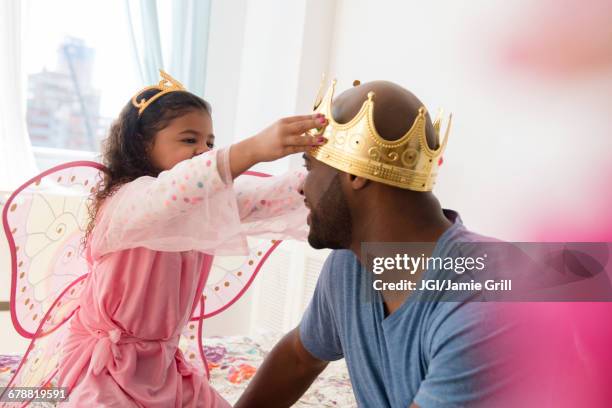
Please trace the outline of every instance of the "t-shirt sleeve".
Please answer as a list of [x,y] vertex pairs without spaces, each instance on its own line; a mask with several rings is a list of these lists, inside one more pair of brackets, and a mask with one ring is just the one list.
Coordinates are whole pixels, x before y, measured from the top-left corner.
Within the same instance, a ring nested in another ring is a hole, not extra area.
[[447,302],[439,304],[441,310],[434,319],[426,336],[429,363],[426,375],[413,400],[421,408],[429,408],[466,406],[475,407],[494,406],[495,394],[503,379],[495,380],[499,373],[499,368],[504,362],[506,357],[499,347],[503,334],[510,328],[495,322],[495,305],[490,303],[466,303],[462,304]]
[[334,309],[330,295],[333,283],[333,277],[338,275],[333,273],[333,264],[334,252],[327,259],[322,269],[312,298],[302,318],[299,328],[300,339],[305,348],[315,357],[321,360],[328,361],[332,361],[343,358],[343,353],[337,321],[337,317],[334,313]]

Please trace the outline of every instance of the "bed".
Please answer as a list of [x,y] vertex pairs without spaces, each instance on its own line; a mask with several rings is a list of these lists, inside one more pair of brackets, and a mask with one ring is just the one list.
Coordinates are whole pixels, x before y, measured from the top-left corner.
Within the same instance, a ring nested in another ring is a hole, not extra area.
[[[231,403],[235,403],[241,394],[269,351],[280,338],[280,334],[270,333],[263,333],[252,337],[242,336],[204,338],[205,351],[209,364],[212,385]],[[329,365],[294,407],[337,407],[348,408],[356,406],[349,377],[344,361],[340,360]],[[21,357],[17,355],[0,355],[0,387],[6,386],[12,374],[18,365]],[[31,407],[52,407],[56,404],[44,403],[32,403]]]

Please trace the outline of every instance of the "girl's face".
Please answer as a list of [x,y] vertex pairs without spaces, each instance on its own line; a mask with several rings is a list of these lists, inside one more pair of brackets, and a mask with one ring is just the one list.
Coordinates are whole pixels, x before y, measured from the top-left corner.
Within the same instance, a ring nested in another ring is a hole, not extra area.
[[212,120],[209,114],[203,110],[193,110],[172,120],[166,127],[156,133],[153,144],[149,152],[149,157],[153,165],[161,171],[169,170],[181,161],[189,159],[212,149],[214,145],[214,138]]

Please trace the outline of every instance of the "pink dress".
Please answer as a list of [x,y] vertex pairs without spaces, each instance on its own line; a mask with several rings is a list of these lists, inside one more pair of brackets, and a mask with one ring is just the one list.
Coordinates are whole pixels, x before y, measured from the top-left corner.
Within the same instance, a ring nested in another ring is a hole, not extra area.
[[115,407],[229,407],[228,403],[209,385],[205,374],[187,362],[178,347],[180,333],[189,320],[206,282],[214,254],[247,254],[246,235],[260,235],[272,238],[304,238],[308,230],[305,224],[306,212],[299,189],[304,173],[299,171],[272,178],[240,177],[233,183],[229,171],[228,150],[212,151],[180,163],[157,177],[142,177],[122,187],[104,203],[87,249],[87,257],[91,270],[80,303],[80,308],[70,322],[70,334],[64,341],[60,366],[60,385],[72,388],[67,406]]

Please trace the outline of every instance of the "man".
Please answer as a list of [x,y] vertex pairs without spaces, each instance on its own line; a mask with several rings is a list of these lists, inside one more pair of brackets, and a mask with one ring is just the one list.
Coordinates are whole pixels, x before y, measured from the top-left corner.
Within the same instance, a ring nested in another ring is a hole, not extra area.
[[[456,212],[444,210],[431,192],[446,140],[439,141],[439,123],[433,124],[420,101],[408,91],[393,83],[380,81],[358,85],[340,95],[332,103],[333,89],[328,92],[317,110],[326,114],[330,122],[325,132],[328,143],[304,156],[308,173],[303,189],[310,228],[308,240],[312,247],[334,249],[323,268],[312,300],[299,326],[285,336],[273,349],[235,407],[286,407],[296,402],[330,361],[345,357],[357,403],[363,407],[422,407],[473,406],[491,401],[495,385],[491,380],[495,363],[492,345],[498,331],[491,330],[489,309],[483,303],[415,301],[409,291],[376,293],[371,284],[372,274],[367,268],[362,242],[436,243],[430,255],[434,257],[453,256],[457,242],[476,242],[484,239],[465,228]],[[405,277],[415,279],[437,271],[421,270],[415,276],[406,271]]]

